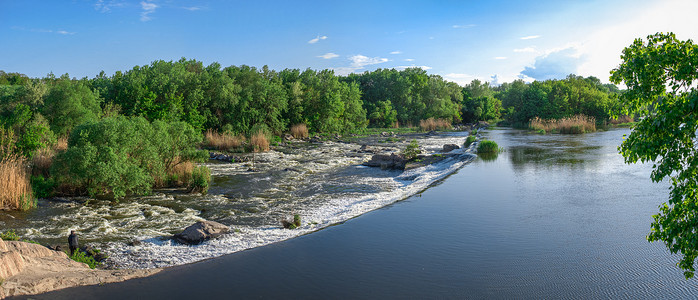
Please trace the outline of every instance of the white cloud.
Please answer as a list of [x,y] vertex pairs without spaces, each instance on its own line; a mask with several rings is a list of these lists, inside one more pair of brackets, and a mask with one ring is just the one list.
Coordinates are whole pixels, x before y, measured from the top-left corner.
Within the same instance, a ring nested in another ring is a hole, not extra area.
[[537,51],[532,47],[524,47],[526,48],[515,49],[512,51],[519,53],[532,53]]
[[390,54],[397,55],[398,54],[402,54],[402,52],[400,51],[394,51],[390,52]]
[[9,28],[13,29],[11,30],[26,31],[38,33],[52,33],[64,35],[73,35],[77,33],[75,32],[71,32],[63,30],[56,30],[37,28],[26,28],[17,26],[13,26]]
[[352,67],[361,68],[370,65],[383,63],[389,61],[387,58],[374,57],[372,58],[366,56],[360,55],[354,55],[349,58],[349,59],[352,63],[351,64]]
[[59,30],[55,32],[62,35],[73,35],[76,33],[74,32],[70,32],[63,30]]
[[339,55],[329,52],[331,53],[327,53],[323,55],[317,56],[318,57],[325,59],[330,59],[334,58],[339,57]]
[[520,38],[522,40],[526,40],[539,38],[541,36],[539,35],[533,35],[529,36],[525,36]]
[[141,16],[140,20],[144,22],[151,20],[150,14],[154,13],[155,11],[159,6],[156,4],[151,2],[141,1],[140,3],[143,11],[141,12]]
[[455,82],[460,85],[463,86],[469,84],[472,80],[477,79],[481,80],[481,78],[477,76],[469,74],[461,73],[451,73],[441,76],[445,79],[449,81]]
[[426,66],[420,66],[413,65],[409,66],[398,66],[394,68],[398,70],[403,70],[409,68],[419,68],[423,70],[428,70],[432,69],[432,67]]
[[499,56],[498,57],[494,57],[495,60],[503,60],[507,59],[507,57]]
[[477,26],[474,24],[469,24],[467,25],[453,25],[452,28],[456,29],[471,28]]
[[408,59],[404,59],[406,60],[404,61],[411,62],[415,60],[411,58],[407,58]]
[[576,46],[571,46],[565,48],[555,49],[543,55],[536,57],[533,67],[525,67],[521,74],[536,80],[561,79],[571,74],[578,74],[578,70],[580,65],[586,58],[578,49]]
[[317,36],[317,37],[312,39],[308,41],[308,43],[313,44],[317,43],[318,41],[327,39],[327,36]]
[[202,7],[197,6],[194,6],[190,7],[182,7],[183,9],[191,11],[197,11],[202,9]]
[[106,1],[102,0],[99,0],[95,2],[94,6],[95,10],[104,13],[111,11],[111,8],[118,7],[122,7],[126,4],[118,0],[112,0]]
[[334,68],[333,69],[337,74],[342,75],[347,75],[358,70],[363,69],[367,66],[372,65],[384,63],[390,60],[386,58],[374,57],[369,57],[362,55],[354,55],[347,58],[351,61],[350,66],[346,67],[342,67]]

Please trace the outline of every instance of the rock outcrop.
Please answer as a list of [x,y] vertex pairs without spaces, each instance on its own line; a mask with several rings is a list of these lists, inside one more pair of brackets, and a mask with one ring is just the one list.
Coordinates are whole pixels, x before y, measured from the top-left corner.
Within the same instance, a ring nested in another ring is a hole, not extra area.
[[407,161],[404,156],[400,154],[393,153],[389,155],[387,154],[376,154],[368,161],[363,163],[364,166],[375,167],[379,167],[382,169],[395,169],[404,170],[406,165]]
[[231,229],[227,226],[213,221],[206,221],[200,221],[188,227],[181,233],[174,235],[173,238],[180,243],[192,245],[198,244],[204,241],[209,239],[216,238],[228,232]]
[[445,153],[450,152],[456,149],[460,149],[461,148],[457,145],[455,144],[448,144],[444,145],[441,151]]
[[73,261],[63,252],[55,251],[41,245],[17,241],[6,241],[0,240],[0,276],[2,283],[0,287],[0,299],[11,296],[30,295],[42,293],[54,290],[77,286],[116,282],[156,274],[161,269],[133,270],[92,270],[86,264]]

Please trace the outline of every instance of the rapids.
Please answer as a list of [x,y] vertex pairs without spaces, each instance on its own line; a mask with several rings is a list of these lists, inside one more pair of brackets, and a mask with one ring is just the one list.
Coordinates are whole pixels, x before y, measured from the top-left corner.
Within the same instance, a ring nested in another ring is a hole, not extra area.
[[[463,145],[468,132],[451,132],[428,135],[407,135],[396,138],[376,137],[359,138],[351,142],[291,143],[268,152],[255,154],[254,163],[230,163],[211,160],[206,165],[211,169],[212,181],[208,195],[186,194],[176,190],[160,190],[151,196],[127,198],[118,202],[84,198],[76,198],[59,201],[40,200],[39,208],[28,212],[0,212],[0,228],[13,228],[19,236],[46,244],[63,243],[71,228],[79,231],[82,244],[89,243],[105,251],[108,256],[107,265],[114,268],[144,268],[163,267],[188,263],[219,256],[284,240],[322,229],[406,198],[419,192],[465,165],[472,157],[467,149],[454,150],[464,154],[430,165],[405,171],[383,170],[361,166],[373,154],[360,152],[360,147],[367,144],[386,153],[399,151],[412,139],[417,139],[424,154],[437,153],[444,144]],[[166,238],[201,219],[212,220],[231,226],[231,234],[194,246],[180,245]],[[295,213],[302,217],[302,226],[294,231],[280,228],[280,219],[291,219]]]

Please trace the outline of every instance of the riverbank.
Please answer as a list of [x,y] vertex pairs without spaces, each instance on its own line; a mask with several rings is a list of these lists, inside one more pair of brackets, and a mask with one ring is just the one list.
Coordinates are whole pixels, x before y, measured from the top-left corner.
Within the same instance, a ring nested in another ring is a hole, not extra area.
[[43,246],[31,243],[18,241],[4,241],[0,238],[0,299],[13,296],[33,295],[71,287],[119,282],[131,279],[157,274],[162,269],[120,270],[92,270],[86,264],[73,261],[63,252],[51,250]]

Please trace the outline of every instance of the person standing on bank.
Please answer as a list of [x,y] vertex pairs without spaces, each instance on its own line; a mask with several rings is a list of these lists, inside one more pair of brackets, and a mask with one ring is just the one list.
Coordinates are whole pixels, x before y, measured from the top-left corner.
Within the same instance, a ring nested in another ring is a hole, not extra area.
[[78,243],[78,237],[74,230],[71,230],[71,232],[68,238],[68,242],[70,251],[70,256],[72,257],[75,251],[76,250],[77,250],[79,246]]

